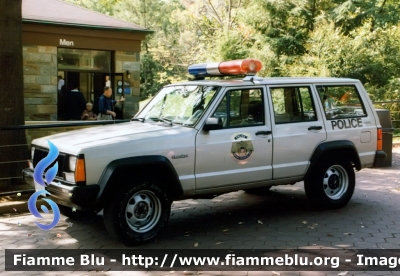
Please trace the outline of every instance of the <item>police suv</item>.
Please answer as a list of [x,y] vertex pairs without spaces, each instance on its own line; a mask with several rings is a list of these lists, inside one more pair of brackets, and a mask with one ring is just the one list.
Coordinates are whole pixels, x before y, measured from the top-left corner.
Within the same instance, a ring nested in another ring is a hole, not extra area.
[[[58,170],[54,179],[45,188],[64,213],[73,208],[79,211],[103,211],[105,224],[110,234],[126,244],[138,244],[152,240],[168,222],[172,201],[190,198],[204,198],[241,189],[248,191],[266,190],[275,185],[284,185],[304,181],[306,196],[316,208],[339,208],[345,206],[351,198],[355,187],[355,171],[372,166],[387,156],[382,150],[382,132],[378,117],[365,89],[358,80],[339,78],[262,78],[255,75],[263,67],[259,60],[247,59],[216,63],[191,65],[188,72],[194,76],[194,80],[166,86],[128,123],[95,127],[58,134],[33,140],[30,167],[23,171],[24,178],[34,186],[34,169],[40,160],[48,155],[50,142],[58,148]],[[244,75],[241,79],[223,78],[205,80],[205,77]],[[45,187],[36,184],[38,190]]]

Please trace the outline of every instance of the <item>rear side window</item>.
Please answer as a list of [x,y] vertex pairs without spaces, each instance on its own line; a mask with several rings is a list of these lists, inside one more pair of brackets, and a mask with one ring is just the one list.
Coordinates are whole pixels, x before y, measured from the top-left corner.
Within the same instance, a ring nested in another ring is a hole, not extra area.
[[316,121],[317,119],[315,111],[314,104],[312,99],[310,87],[294,87],[271,87],[270,89],[274,110],[275,124],[293,123],[297,123],[311,121]]
[[323,105],[324,111],[327,119],[334,119],[347,118],[362,117],[367,116],[365,109],[360,97],[359,93],[357,89],[354,85],[344,85],[336,86],[328,85],[326,86],[316,86],[320,99]]

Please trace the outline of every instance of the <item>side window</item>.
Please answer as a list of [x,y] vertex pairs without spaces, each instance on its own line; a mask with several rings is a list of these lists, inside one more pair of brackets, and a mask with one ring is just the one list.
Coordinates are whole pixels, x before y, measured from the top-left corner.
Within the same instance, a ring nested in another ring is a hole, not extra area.
[[354,85],[340,85],[335,86],[316,86],[319,96],[325,111],[326,117],[328,119],[350,118],[367,116],[364,105],[363,105],[358,92]]
[[213,117],[217,117],[222,119],[223,124],[224,128],[239,127],[261,125],[265,123],[264,114],[264,105],[262,89],[245,89],[243,90],[234,90],[228,91],[213,115]]
[[274,110],[275,122],[276,124],[291,123],[313,121],[317,121],[314,102],[313,103],[310,87],[272,87],[270,89]]

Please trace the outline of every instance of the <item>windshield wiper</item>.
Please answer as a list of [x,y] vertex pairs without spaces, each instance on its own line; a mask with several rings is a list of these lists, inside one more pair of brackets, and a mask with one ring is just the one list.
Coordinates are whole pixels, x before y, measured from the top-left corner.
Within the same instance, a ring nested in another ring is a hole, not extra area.
[[172,120],[169,119],[164,117],[160,117],[156,118],[149,118],[152,120],[158,122],[162,121],[163,122],[170,124],[171,126],[173,125]]
[[172,127],[173,123],[172,120],[164,117],[159,117],[160,120],[166,123],[169,123]]
[[139,121],[144,123],[145,122],[145,118],[132,118],[131,121]]

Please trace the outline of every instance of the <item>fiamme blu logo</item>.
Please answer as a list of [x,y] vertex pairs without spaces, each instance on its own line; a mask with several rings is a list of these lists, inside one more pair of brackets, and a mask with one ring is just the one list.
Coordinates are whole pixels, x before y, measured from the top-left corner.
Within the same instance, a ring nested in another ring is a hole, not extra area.
[[[39,185],[44,187],[53,181],[58,171],[58,162],[53,162],[57,160],[59,153],[58,148],[54,144],[49,141],[47,141],[49,145],[49,151],[48,155],[39,162],[36,166],[34,170],[34,181]],[[43,224],[35,222],[38,227],[42,230],[49,230],[55,227],[58,223],[60,219],[60,211],[57,204],[53,201],[49,199],[43,198],[50,206],[53,212],[54,217],[52,222],[49,224]],[[37,198],[41,195],[49,195],[51,194],[44,189],[36,191],[29,199],[28,202],[28,207],[30,212],[37,218],[43,219],[42,215],[39,212],[36,207]],[[49,214],[49,210],[45,205],[41,205],[41,209],[44,213]],[[49,167],[49,166],[54,163],[53,167]]]

